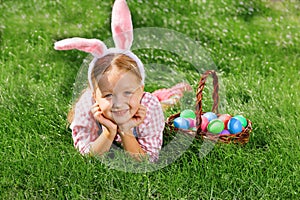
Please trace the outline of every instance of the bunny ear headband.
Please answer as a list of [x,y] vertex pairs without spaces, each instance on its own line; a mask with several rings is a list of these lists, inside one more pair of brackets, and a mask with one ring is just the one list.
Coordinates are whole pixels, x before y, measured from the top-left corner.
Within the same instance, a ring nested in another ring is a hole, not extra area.
[[127,5],[126,0],[116,0],[113,6],[112,13],[112,17],[111,26],[113,38],[115,44],[115,48],[107,49],[106,45],[101,41],[97,39],[88,39],[75,37],[66,39],[56,42],[54,48],[57,50],[70,50],[75,49],[89,53],[91,53],[94,57],[93,61],[89,65],[88,73],[88,77],[89,85],[93,91],[92,79],[91,75],[93,70],[94,64],[98,59],[108,54],[113,53],[121,53],[126,55],[131,58],[136,62],[142,77],[142,84],[144,84],[145,74],[143,65],[139,58],[132,52],[130,50],[133,40],[133,28],[131,18],[130,11]]

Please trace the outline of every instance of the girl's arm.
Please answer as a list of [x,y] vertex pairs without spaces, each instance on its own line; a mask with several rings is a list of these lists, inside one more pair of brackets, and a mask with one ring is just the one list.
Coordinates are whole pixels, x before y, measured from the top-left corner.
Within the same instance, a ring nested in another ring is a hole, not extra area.
[[158,160],[159,156],[159,151],[161,150],[163,137],[163,132],[165,123],[164,116],[161,105],[157,98],[150,93],[145,93],[141,103],[142,105],[147,106],[147,113],[143,123],[138,126],[138,139],[137,137],[138,142],[143,150],[146,152],[149,157],[149,161],[151,162],[155,162]]
[[109,131],[108,129],[104,128],[102,133],[95,141],[91,143],[90,149],[90,153],[93,155],[101,155],[105,153],[106,152],[108,152],[111,146],[117,132],[118,131],[114,130]]
[[101,155],[106,152],[108,152],[116,135],[117,131],[117,125],[115,124],[111,121],[103,116],[98,104],[96,103],[92,106],[91,111],[95,119],[98,121],[104,126],[103,131],[97,139],[92,143],[91,142],[90,150],[93,156],[95,154]]
[[131,130],[124,132],[120,132],[120,136],[122,141],[123,147],[124,148],[126,152],[128,152],[130,156],[131,156],[137,160],[139,161],[146,157],[147,154],[146,153],[141,147],[137,140],[133,134]]
[[132,128],[137,126],[143,122],[146,115],[146,111],[147,111],[146,107],[145,107],[141,105],[136,114],[127,122],[121,125],[119,125],[119,131],[123,146],[126,152],[127,152],[134,158],[140,161],[142,157],[143,158],[147,155],[145,151],[143,150],[135,137],[132,132]]

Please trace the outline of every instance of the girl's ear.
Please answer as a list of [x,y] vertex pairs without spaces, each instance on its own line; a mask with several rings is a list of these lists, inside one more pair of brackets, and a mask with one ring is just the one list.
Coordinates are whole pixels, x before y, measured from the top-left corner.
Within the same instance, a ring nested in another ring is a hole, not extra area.
[[116,0],[113,6],[112,13],[112,17],[111,26],[113,38],[116,47],[120,49],[126,50],[130,50],[133,40],[133,29],[130,11],[125,0]]
[[66,39],[56,42],[54,48],[57,50],[68,50],[75,49],[79,50],[93,54],[93,56],[99,57],[104,54],[104,53],[107,49],[106,45],[101,41],[97,39],[89,39],[74,37],[75,38],[70,38]]

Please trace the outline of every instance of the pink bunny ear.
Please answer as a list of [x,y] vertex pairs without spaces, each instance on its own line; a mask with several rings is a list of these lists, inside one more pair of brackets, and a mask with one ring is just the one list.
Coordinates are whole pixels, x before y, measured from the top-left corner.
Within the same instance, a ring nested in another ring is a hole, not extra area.
[[114,42],[116,47],[120,49],[129,50],[132,44],[133,40],[133,28],[132,24],[130,11],[125,0],[116,0],[113,7],[112,12],[112,18],[111,25]]
[[94,39],[89,39],[74,37],[76,38],[70,38],[66,39],[56,42],[54,48],[57,50],[68,50],[75,49],[79,50],[93,54],[93,56],[95,56],[99,57],[104,54],[104,53],[107,49],[106,45],[102,42],[100,40]]

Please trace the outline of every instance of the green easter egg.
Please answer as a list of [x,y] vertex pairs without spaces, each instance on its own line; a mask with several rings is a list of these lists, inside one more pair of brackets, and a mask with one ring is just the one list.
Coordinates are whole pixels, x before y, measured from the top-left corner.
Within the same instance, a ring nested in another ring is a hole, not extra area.
[[195,119],[196,117],[196,115],[194,111],[189,109],[185,109],[187,110],[183,110],[180,114],[180,117],[188,119],[187,118]]
[[222,120],[218,119],[214,119],[210,121],[207,128],[208,132],[215,134],[219,134],[224,128],[224,122]]
[[242,123],[243,128],[244,127],[248,126],[247,125],[247,119],[241,115],[237,115],[233,117],[237,119]]

